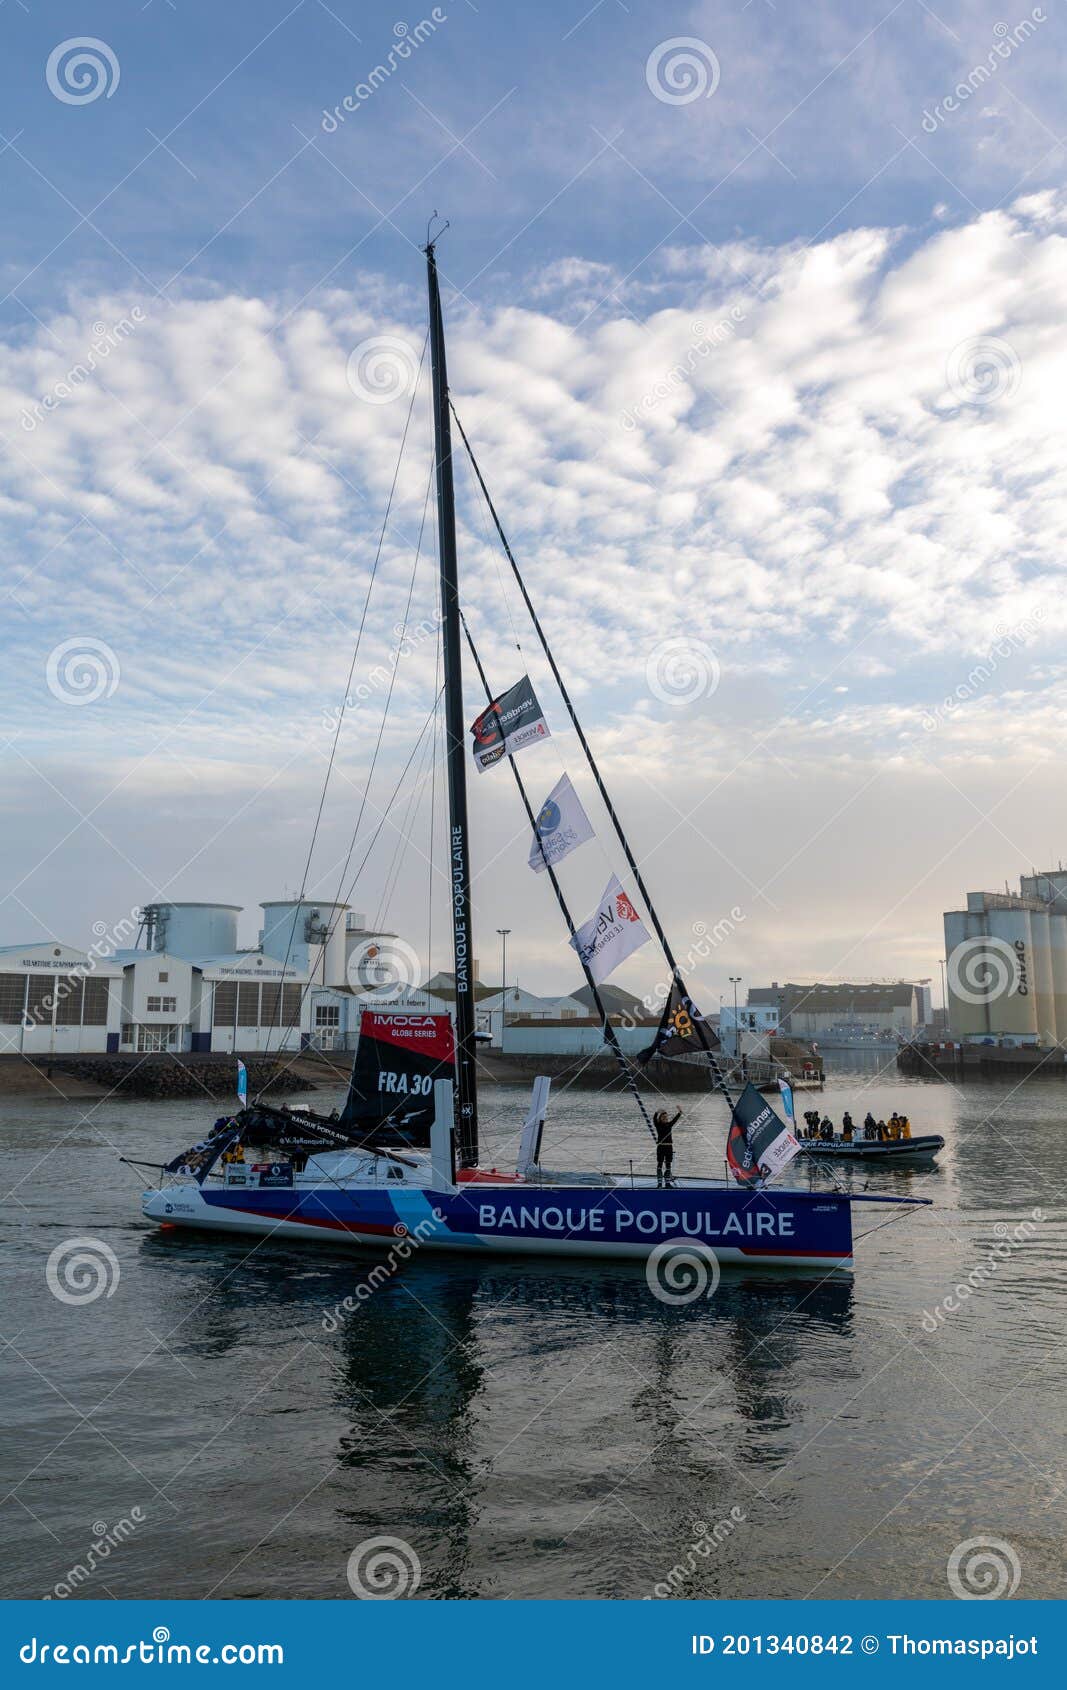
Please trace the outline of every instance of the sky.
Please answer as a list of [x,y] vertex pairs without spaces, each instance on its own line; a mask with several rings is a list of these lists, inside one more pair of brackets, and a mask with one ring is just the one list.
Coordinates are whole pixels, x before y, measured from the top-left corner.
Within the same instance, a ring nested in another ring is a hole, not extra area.
[[[11,0],[3,8],[0,297],[0,687],[0,944],[52,937],[83,946],[153,898],[242,903],[241,941],[256,942],[259,901],[298,890],[336,730],[337,754],[307,886],[397,930],[426,972],[448,965],[440,770],[434,775],[435,585],[423,243],[436,211],[452,394],[662,915],[709,1009],[741,979],[933,977],[942,951],[941,911],[1067,855],[1063,782],[1067,350],[1062,7],[898,4],[507,4],[468,0],[412,10],[320,0],[58,4]],[[554,734],[519,763],[537,805],[566,769],[599,832],[562,870],[574,915],[585,918],[621,861],[471,480],[457,467],[463,602],[495,691],[529,670]],[[508,975],[534,991],[567,991],[579,980],[544,879],[528,872],[525,821],[506,769],[471,776],[476,927],[483,978],[499,977],[499,927],[510,928]],[[641,994],[664,978],[650,946],[614,977]]]

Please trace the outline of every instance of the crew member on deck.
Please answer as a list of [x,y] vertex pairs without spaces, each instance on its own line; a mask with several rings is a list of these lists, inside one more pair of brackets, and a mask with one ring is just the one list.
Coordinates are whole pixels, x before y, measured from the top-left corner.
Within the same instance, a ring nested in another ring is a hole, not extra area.
[[886,1142],[888,1135],[887,1127],[884,1120],[878,1120],[876,1128],[876,1136],[879,1142]]
[[872,1140],[877,1138],[877,1124],[872,1113],[868,1111],[864,1121],[864,1132],[866,1140]]
[[846,1142],[851,1142],[853,1138],[854,1128],[853,1120],[850,1113],[846,1111],[843,1115],[841,1128],[842,1136]]
[[901,1117],[901,1135],[903,1139],[908,1140],[912,1137],[910,1121],[906,1115]]
[[828,1116],[824,1116],[821,1123],[820,1130],[820,1138],[824,1141],[831,1141],[834,1136],[833,1124]]
[[669,1116],[664,1108],[655,1112],[653,1119],[656,1136],[657,1187],[674,1185],[672,1170],[674,1149],[673,1140],[673,1127],[680,1117],[682,1111],[677,1109],[673,1117]]

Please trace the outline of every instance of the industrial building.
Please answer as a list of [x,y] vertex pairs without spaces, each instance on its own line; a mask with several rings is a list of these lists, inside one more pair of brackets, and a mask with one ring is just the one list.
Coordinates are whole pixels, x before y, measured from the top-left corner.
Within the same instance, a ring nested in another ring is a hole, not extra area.
[[113,959],[48,941],[0,948],[0,1053],[23,1053],[27,1055],[76,1054],[87,1051],[117,1050],[120,1033],[122,968]]
[[815,1041],[843,1027],[859,1027],[910,1038],[929,1017],[929,992],[927,982],[895,982],[780,984],[749,988],[747,995],[748,1008],[776,1009],[780,1033],[803,1042]]
[[949,1029],[954,1040],[1049,1047],[1067,1043],[1067,871],[1061,869],[1021,877],[1020,892],[973,892],[967,894],[967,908],[944,913],[945,963]]
[[343,904],[320,900],[283,899],[262,903],[262,927],[255,948],[238,947],[237,926],[243,907],[223,903],[161,902],[143,907],[137,945],[107,953],[98,944],[88,951],[48,941],[0,948],[0,1050],[33,1056],[101,1052],[255,1052],[295,1050],[311,1042],[354,1044],[361,1004],[375,988],[375,948],[396,935],[377,934]]

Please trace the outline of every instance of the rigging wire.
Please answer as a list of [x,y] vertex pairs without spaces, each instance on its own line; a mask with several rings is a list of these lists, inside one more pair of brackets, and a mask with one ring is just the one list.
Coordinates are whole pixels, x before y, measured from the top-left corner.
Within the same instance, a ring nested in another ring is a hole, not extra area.
[[[628,1063],[588,965],[579,957],[598,1012],[601,1017],[605,1041],[616,1058],[623,1079],[650,1133],[656,1139],[656,1131],[649,1116],[635,1078]],[[569,933],[574,938],[575,927],[554,867],[542,849],[544,865]],[[513,754],[509,753],[508,757],[534,839],[538,838],[535,816]],[[460,621],[488,701],[492,698],[491,689],[464,614],[460,609]]]
[[[301,880],[298,907],[304,905],[311,867],[337,751],[341,731],[350,698],[352,681],[358,659],[404,454],[430,337],[427,329],[405,420],[377,545],[345,686],[345,690],[337,720]],[[296,911],[290,925],[278,994],[277,1025],[281,1027],[285,977],[296,929]],[[268,1030],[264,1055],[269,1054],[273,1026]]]
[[[517,584],[590,769],[640,895],[649,913],[654,931],[672,974],[672,988],[676,985],[686,1005],[692,1009],[692,1001],[672,949],[593,754],[507,538],[465,431],[453,404],[449,399],[450,409]],[[710,1069],[723,1096],[733,1107],[733,1097],[718,1059],[709,1042],[703,1019],[694,1012],[692,1022]]]
[[[359,810],[342,867],[333,906],[335,913],[327,931],[326,944],[332,936],[341,917],[340,898],[342,886],[356,848],[383,740],[402,652],[402,642],[409,618],[415,579],[420,559],[431,480],[428,481],[414,559],[408,585],[404,616],[401,626],[401,645],[398,649],[390,676],[388,689],[369,770],[365,781]],[[388,815],[388,807],[381,815],[379,826],[374,835],[375,840]],[[425,724],[419,736],[419,742],[425,729]]]

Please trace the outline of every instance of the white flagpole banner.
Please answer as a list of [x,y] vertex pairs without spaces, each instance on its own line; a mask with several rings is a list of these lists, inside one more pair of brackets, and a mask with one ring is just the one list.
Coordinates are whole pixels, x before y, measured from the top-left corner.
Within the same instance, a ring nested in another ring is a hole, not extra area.
[[471,726],[474,759],[478,772],[483,772],[508,755],[513,755],[534,741],[552,736],[528,676],[524,675],[516,684],[492,700]]
[[540,874],[548,864],[554,866],[580,845],[594,837],[594,830],[574,789],[568,775],[564,774],[547,798],[536,818],[536,833],[529,855],[529,867]]
[[628,895],[624,891],[617,877],[613,876],[608,885],[593,916],[578,928],[569,942],[588,969],[594,982],[600,984],[630,955],[651,939]]

